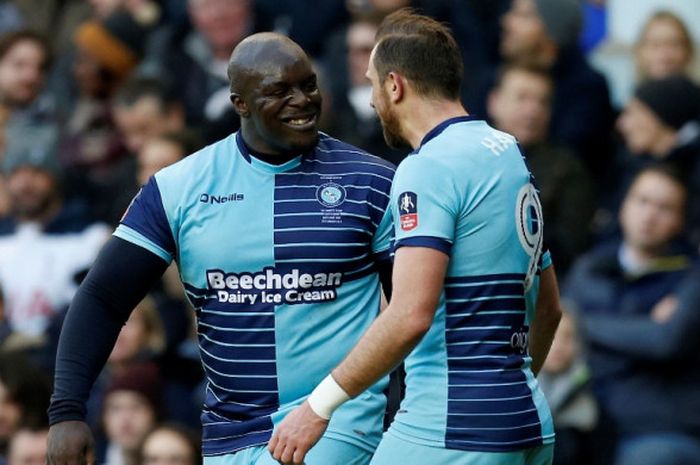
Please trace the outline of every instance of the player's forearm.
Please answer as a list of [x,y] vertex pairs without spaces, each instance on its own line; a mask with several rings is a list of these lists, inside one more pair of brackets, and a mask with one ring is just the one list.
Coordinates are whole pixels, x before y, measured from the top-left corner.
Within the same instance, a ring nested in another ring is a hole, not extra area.
[[[336,381],[350,397],[355,397],[388,373],[400,363],[417,344],[430,327],[433,312],[407,311],[390,304],[388,308],[382,313],[356,346],[342,363],[331,373]],[[430,314],[431,318],[421,317],[426,313]]]
[[553,338],[561,318],[561,312],[558,287],[553,267],[551,266],[542,272],[540,283],[540,293],[538,298],[535,318],[530,327],[529,342],[529,352],[532,359],[532,363],[531,368],[534,374],[538,374],[547,356],[551,346]]
[[441,251],[425,247],[401,247],[396,251],[393,276],[393,294],[389,305],[381,314],[346,358],[321,385],[314,390],[309,398],[309,403],[314,411],[323,418],[329,418],[333,410],[348,398],[358,395],[400,363],[430,328],[439,302],[449,257]]

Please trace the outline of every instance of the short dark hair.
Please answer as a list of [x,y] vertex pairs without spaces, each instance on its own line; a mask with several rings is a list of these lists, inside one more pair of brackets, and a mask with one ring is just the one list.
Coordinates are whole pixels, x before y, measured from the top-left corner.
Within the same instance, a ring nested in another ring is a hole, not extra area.
[[40,429],[48,426],[48,418],[47,414],[51,393],[51,381],[40,368],[26,355],[22,352],[17,350],[0,351],[0,384],[4,385],[9,399],[21,408],[22,414],[19,426],[34,429]]
[[654,162],[640,168],[634,175],[626,189],[625,196],[629,195],[632,186],[644,175],[648,173],[654,173],[662,176],[671,181],[683,190],[684,195],[682,211],[683,217],[687,219],[688,214],[690,189],[689,188],[689,175],[677,165],[666,161]]
[[161,135],[156,137],[156,139],[168,142],[180,147],[185,156],[196,152],[205,146],[200,135],[192,130],[185,129],[183,130],[166,132]]
[[31,41],[38,45],[44,52],[44,61],[42,65],[42,71],[46,72],[50,68],[52,58],[51,49],[48,40],[41,34],[28,29],[22,29],[20,30],[12,31],[0,36],[0,60],[4,59],[7,53],[17,44],[24,41]]
[[173,105],[180,103],[168,82],[157,78],[145,77],[134,77],[125,82],[118,90],[114,98],[114,104],[129,107],[131,107],[143,98],[150,97],[155,98],[159,103],[162,111]]
[[678,166],[675,164],[665,161],[651,163],[639,169],[635,174],[630,185],[637,181],[641,176],[647,173],[655,173],[666,177],[683,187],[686,192],[688,191],[689,181],[689,175]]
[[553,89],[554,85],[554,80],[549,70],[544,66],[532,61],[526,60],[516,60],[514,61],[507,61],[498,68],[493,88],[496,89],[502,85],[504,79],[509,73],[519,71],[540,77],[543,80],[547,81]]
[[374,56],[374,66],[382,83],[390,71],[396,71],[410,81],[418,93],[427,96],[437,96],[453,100],[459,98],[463,72],[463,62],[459,47],[450,30],[447,26],[431,18],[416,13],[411,8],[403,8],[387,16],[380,26],[376,36],[378,41]]

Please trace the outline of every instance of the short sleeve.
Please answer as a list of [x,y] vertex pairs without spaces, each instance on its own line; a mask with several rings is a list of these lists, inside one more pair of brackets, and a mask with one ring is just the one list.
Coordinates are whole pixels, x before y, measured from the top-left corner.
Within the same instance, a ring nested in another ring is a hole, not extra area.
[[379,224],[372,241],[372,251],[377,260],[390,260],[391,245],[393,238],[393,225],[391,212],[387,204],[387,208]]
[[144,248],[157,255],[167,262],[170,263],[176,255],[176,248],[173,236],[163,204],[160,191],[155,178],[151,177],[148,181],[135,196],[121,220],[120,224],[114,233],[115,236]]
[[449,176],[442,167],[419,155],[412,155],[403,162],[397,171],[392,189],[391,209],[394,220],[395,248],[406,246],[417,246],[434,248],[449,255],[454,240],[456,221],[458,216],[457,199]]

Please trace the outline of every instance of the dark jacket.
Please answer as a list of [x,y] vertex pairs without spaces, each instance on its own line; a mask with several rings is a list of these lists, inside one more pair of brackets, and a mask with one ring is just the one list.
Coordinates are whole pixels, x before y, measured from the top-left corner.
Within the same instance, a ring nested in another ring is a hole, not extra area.
[[[580,320],[580,327],[589,349],[589,362],[593,375],[594,388],[602,408],[613,421],[619,433],[626,434],[679,431],[700,437],[700,341],[697,336],[700,326],[700,274],[695,255],[684,245],[674,246],[667,255],[658,259],[654,267],[646,273],[636,276],[627,275],[621,268],[618,258],[619,241],[598,248],[581,258],[573,268],[565,284],[563,293],[576,307]],[[655,305],[667,296],[674,296],[680,301],[674,314],[664,323],[656,323],[650,315]]]

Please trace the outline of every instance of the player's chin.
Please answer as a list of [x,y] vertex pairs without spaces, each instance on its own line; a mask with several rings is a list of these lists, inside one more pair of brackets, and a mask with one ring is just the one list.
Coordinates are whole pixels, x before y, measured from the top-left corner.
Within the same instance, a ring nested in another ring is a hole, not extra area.
[[291,134],[287,138],[287,144],[290,150],[298,152],[306,152],[312,150],[317,145],[319,138],[319,133],[317,129],[312,130],[314,131],[302,132],[298,132]]

